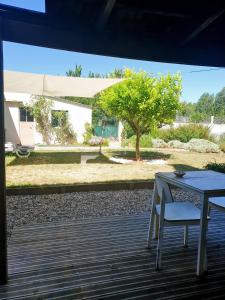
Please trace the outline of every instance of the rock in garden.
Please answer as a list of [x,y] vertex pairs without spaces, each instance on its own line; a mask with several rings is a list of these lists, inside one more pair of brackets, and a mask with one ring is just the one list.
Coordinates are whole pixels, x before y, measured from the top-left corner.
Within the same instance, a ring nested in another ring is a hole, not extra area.
[[207,140],[203,139],[191,139],[187,144],[189,145],[189,149],[192,151],[194,151],[204,153],[208,153],[213,152],[211,153],[216,153],[220,152],[220,150],[219,145],[216,144]]
[[162,139],[152,139],[152,147],[155,148],[166,148],[167,147],[167,143]]

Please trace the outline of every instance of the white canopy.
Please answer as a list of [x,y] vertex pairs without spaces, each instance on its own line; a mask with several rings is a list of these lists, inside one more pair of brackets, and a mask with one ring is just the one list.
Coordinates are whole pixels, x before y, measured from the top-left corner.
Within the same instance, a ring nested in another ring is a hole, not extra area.
[[94,97],[98,93],[103,90],[121,81],[123,79],[88,78],[70,77],[62,76],[55,76],[49,75],[28,73],[11,71],[4,71],[4,91],[7,92],[26,93],[36,95],[53,96],[51,97],[57,96],[62,97],[66,96],[85,97]]

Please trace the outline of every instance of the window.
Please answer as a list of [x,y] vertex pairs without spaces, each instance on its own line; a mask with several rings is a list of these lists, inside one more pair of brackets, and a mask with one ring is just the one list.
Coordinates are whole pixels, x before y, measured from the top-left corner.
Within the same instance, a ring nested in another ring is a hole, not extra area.
[[23,107],[22,107],[18,110],[20,110],[20,121],[23,122],[33,122],[34,120],[33,116],[28,109],[27,109]]
[[60,110],[52,110],[51,115],[51,121],[52,127],[59,127],[63,126],[66,122],[68,118],[68,111]]

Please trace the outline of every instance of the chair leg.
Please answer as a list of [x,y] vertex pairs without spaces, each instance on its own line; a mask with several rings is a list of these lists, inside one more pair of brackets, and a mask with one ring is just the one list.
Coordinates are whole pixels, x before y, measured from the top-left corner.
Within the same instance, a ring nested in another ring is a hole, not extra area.
[[208,209],[208,216],[210,216],[211,210],[211,206],[209,204]]
[[162,250],[163,237],[164,225],[164,220],[162,220],[159,225],[158,240],[157,251],[156,266],[156,270],[160,270],[161,266]]
[[154,233],[153,237],[154,239],[158,239],[159,227],[159,218],[158,214],[155,214],[154,223]]
[[155,220],[156,216],[154,208],[151,213],[151,215],[150,220],[148,233],[147,246],[149,249],[151,246],[151,244],[153,233]]
[[185,225],[184,228],[184,247],[188,247],[188,225]]

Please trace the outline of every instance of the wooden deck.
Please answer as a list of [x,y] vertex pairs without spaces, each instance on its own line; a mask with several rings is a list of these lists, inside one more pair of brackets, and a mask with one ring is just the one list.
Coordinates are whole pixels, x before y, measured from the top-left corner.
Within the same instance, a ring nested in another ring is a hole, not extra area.
[[195,276],[198,234],[198,227],[193,227],[190,231],[190,246],[186,250],[182,246],[182,228],[166,228],[163,258],[163,270],[157,273],[154,268],[156,251],[155,242],[151,251],[146,248],[146,237],[148,225],[148,215],[141,215],[88,219],[67,223],[48,223],[40,225],[19,227],[14,230],[9,245],[9,284],[0,287],[0,299],[94,299],[190,299],[196,295],[200,299],[225,299],[225,214],[213,211],[208,234],[209,273],[206,280],[200,281]]

